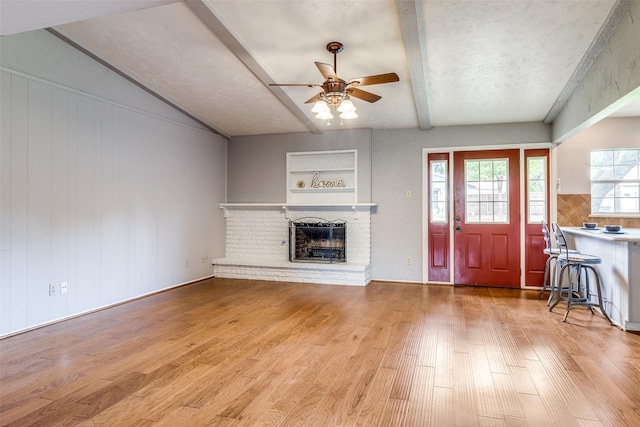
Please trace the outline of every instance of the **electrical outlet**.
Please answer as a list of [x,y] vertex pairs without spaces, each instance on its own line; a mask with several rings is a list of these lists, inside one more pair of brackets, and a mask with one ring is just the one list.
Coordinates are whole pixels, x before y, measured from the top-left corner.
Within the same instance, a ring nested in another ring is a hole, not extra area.
[[407,262],[406,260],[407,265],[411,265],[412,264],[412,260],[411,257],[407,257]]
[[57,294],[57,288],[56,284],[50,284],[49,287],[49,296],[56,296]]
[[61,282],[60,287],[60,293],[62,294],[66,294],[68,291],[68,286],[67,282]]

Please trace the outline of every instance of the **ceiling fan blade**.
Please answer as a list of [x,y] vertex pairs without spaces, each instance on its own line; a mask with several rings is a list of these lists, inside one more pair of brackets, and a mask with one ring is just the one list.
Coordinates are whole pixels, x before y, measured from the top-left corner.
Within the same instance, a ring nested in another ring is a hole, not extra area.
[[310,87],[321,87],[321,85],[317,84],[277,84],[273,83],[275,84],[269,84],[269,86],[293,86]]
[[350,88],[345,91],[349,94],[349,95],[354,97],[368,102],[373,103],[381,99],[381,96],[365,91],[355,88]]
[[321,99],[321,95],[325,92],[320,92],[313,97],[306,101],[305,103],[314,103],[320,100]]
[[400,77],[395,73],[386,73],[384,74],[374,75],[356,78],[350,80],[348,84],[351,86],[360,86],[381,84],[394,82],[398,82]]
[[325,79],[338,80],[339,80],[337,75],[336,74],[334,69],[331,65],[323,63],[317,62],[315,62],[315,64]]

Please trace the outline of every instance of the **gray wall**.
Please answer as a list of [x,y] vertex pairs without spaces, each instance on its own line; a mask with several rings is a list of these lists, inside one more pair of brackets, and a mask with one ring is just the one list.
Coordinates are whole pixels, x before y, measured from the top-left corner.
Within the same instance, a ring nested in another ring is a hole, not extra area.
[[[422,148],[449,148],[463,146],[490,146],[529,143],[544,143],[550,141],[550,126],[539,123],[516,124],[448,127],[424,131],[412,129],[386,130],[367,130],[328,132],[322,135],[301,134],[260,136],[232,138],[229,143],[228,170],[228,201],[233,202],[282,202],[286,201],[285,186],[285,153],[289,151],[314,151],[358,148],[358,179],[359,201],[378,203],[377,207],[372,216],[372,257],[373,279],[422,282]],[[412,265],[406,265],[407,256],[412,258]],[[412,198],[406,198],[406,190],[411,190]]]
[[[374,131],[372,139],[372,200],[378,204],[377,213],[372,216],[372,277],[378,280],[411,281],[422,282],[423,264],[422,255],[422,207],[423,203],[422,192],[422,148],[441,148],[445,151],[455,147],[471,147],[550,142],[550,127],[541,123],[523,123],[496,125],[441,127],[426,132],[414,129],[386,130]],[[406,190],[411,190],[412,197],[406,198]],[[413,263],[407,266],[407,257],[411,257]]]
[[228,202],[269,202],[282,203],[286,201],[286,152],[319,151],[357,149],[358,189],[358,203],[371,203],[371,131],[367,129],[332,131],[317,135],[309,133],[232,137],[229,142],[228,149]]
[[[0,335],[6,334],[211,275],[213,271],[209,259],[224,255],[224,220],[217,203],[224,201],[226,180],[226,140],[208,131],[44,31],[2,37],[0,88]],[[49,285],[68,282],[68,294],[49,297]]]

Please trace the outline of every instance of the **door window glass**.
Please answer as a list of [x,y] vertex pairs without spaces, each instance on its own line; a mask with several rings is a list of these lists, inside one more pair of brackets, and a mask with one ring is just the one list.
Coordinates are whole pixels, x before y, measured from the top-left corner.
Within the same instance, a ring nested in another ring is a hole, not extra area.
[[547,207],[546,193],[547,183],[547,172],[546,168],[547,162],[545,157],[529,157],[527,160],[527,185],[528,223],[539,223],[543,220],[547,221],[546,217]]
[[448,183],[447,160],[432,160],[430,163],[430,188],[431,200],[430,204],[431,214],[430,219],[432,223],[446,223],[448,217],[447,212],[448,200]]
[[509,217],[508,202],[509,192],[507,176],[508,166],[508,159],[485,159],[481,160],[465,160],[465,223],[509,223]]

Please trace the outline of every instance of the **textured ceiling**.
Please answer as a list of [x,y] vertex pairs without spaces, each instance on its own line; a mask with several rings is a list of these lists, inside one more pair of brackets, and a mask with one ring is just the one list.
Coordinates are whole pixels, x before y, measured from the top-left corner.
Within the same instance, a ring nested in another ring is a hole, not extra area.
[[[343,127],[384,129],[554,120],[549,114],[562,102],[562,94],[600,34],[616,2],[612,0],[551,1],[540,0],[454,1],[333,0],[313,1],[295,0],[179,1],[78,1],[64,2],[65,8],[39,10],[35,5],[53,2],[18,2],[3,0],[2,33],[6,34],[55,25],[55,31],[225,136],[313,131],[317,133],[327,129],[327,123],[315,119],[306,100],[318,93],[318,88],[299,87],[271,88],[268,83],[322,83],[323,79],[313,61],[332,63],[334,59],[324,46],[335,39],[346,46],[337,59],[337,74],[344,80],[374,74],[397,72],[400,82],[362,88],[383,97],[374,104],[355,99],[359,118],[343,123]],[[626,107],[624,115],[637,115],[637,109]],[[337,119],[329,129],[341,126]]]

